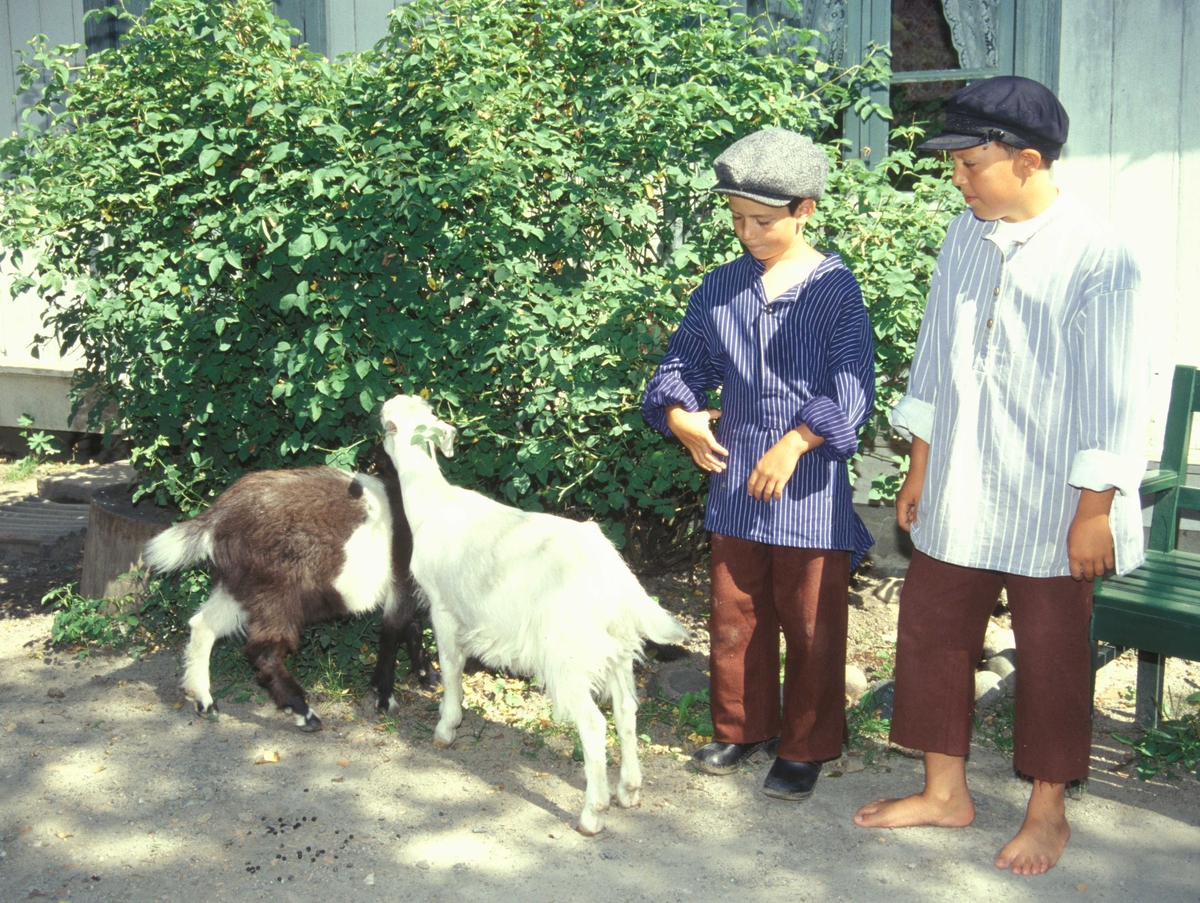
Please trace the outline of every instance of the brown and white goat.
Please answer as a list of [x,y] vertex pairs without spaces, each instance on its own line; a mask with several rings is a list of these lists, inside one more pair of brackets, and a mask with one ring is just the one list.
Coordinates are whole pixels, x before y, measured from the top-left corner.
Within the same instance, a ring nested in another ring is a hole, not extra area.
[[299,649],[302,632],[307,623],[383,609],[380,645],[371,684],[380,712],[395,711],[394,689],[396,656],[402,638],[406,639],[412,669],[427,686],[433,683],[416,616],[417,603],[409,572],[413,544],[398,482],[391,468],[383,479],[322,466],[247,474],[227,489],[207,511],[154,537],[145,545],[144,562],[156,572],[173,571],[207,558],[213,586],[210,596],[190,620],[190,638],[184,657],[183,690],[194,699],[197,712],[208,715],[217,709],[210,690],[209,660],[215,640],[241,631],[246,635],[245,649],[258,681],[304,732],[321,730],[321,720],[309,706],[302,688],[285,667],[285,658]]

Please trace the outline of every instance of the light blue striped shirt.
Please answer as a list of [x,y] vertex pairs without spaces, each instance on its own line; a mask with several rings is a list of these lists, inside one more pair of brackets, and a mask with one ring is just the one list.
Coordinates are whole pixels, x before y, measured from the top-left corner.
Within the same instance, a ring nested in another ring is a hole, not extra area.
[[915,548],[948,563],[1037,577],[1069,575],[1067,536],[1082,489],[1117,490],[1110,515],[1118,573],[1126,573],[1143,561],[1142,521],[1138,487],[1147,465],[1143,454],[1151,368],[1138,265],[1109,225],[1078,200],[1063,193],[1037,218],[1021,223],[986,222],[966,211],[952,222],[938,260],[905,397],[892,409],[892,424],[900,433],[922,437],[931,444],[926,477],[911,535]]
[[[707,407],[707,391],[721,386],[722,417],[716,422],[718,440],[730,453],[725,472],[711,475],[705,526],[711,532],[781,546],[851,551],[854,565],[874,541],[853,509],[846,461],[858,450],[857,431],[871,413],[874,399],[873,347],[867,314],[856,279],[835,254],[830,254],[803,281],[768,303],[762,281],[765,266],[748,253],[709,272],[691,297],[685,315],[643,396],[642,413],[651,425],[669,436],[664,409],[676,403],[693,412]],[[802,456],[779,501],[762,502],[747,494],[748,478],[762,455],[789,431],[803,423],[826,442]]]

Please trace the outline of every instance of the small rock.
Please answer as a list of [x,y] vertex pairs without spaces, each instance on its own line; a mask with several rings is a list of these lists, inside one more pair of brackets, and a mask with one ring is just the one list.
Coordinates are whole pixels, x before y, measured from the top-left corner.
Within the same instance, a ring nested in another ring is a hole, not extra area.
[[976,705],[981,708],[987,708],[1000,702],[1006,696],[1003,681],[999,675],[989,671],[980,671],[976,673],[975,686],[975,695]]
[[877,599],[886,604],[898,604],[900,593],[903,586],[903,578],[890,577],[882,579],[874,590],[874,594]]
[[1015,658],[1015,652],[1011,649],[1006,651],[989,659],[985,665],[985,670],[999,676],[1002,680],[1015,672],[1016,668],[1012,659]]
[[983,651],[983,659],[989,660],[1007,650],[1015,650],[1016,646],[1014,634],[1012,630],[990,626],[985,636]]
[[57,699],[61,699],[65,697],[65,693],[63,690],[56,688],[50,688],[47,692],[47,696],[51,698]]
[[847,665],[845,671],[845,693],[852,703],[857,703],[868,687],[868,682],[865,673],[855,665]]
[[428,870],[431,868],[431,864],[426,860],[420,860],[415,864],[418,869],[424,870]]
[[375,883],[375,877],[373,873],[369,873],[364,880],[364,884],[372,887]]
[[861,758],[851,756],[847,759],[843,771],[847,774],[855,773],[865,770],[865,765]]
[[669,700],[679,700],[687,693],[696,693],[709,689],[709,675],[690,667],[662,667],[659,671],[653,674],[647,684],[647,695],[654,697],[661,695]]
[[872,697],[874,710],[878,712],[879,718],[890,719],[892,716],[895,688],[894,680],[877,681],[869,686],[867,691]]
[[1015,669],[1002,679],[1008,695],[1015,698],[1017,676],[1017,672]]

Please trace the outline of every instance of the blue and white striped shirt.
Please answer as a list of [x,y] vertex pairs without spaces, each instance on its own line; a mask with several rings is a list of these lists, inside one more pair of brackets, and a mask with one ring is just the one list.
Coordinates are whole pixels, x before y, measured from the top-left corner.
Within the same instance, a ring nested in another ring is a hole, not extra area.
[[891,423],[900,432],[921,437],[930,443],[926,476],[911,534],[915,548],[949,563],[1035,577],[1068,576],[1067,535],[1082,489],[1117,490],[1110,515],[1118,573],[1126,573],[1143,560],[1142,521],[1138,488],[1147,463],[1143,455],[1151,366],[1137,263],[1109,225],[1074,197],[1061,194],[1039,217],[1022,223],[984,222],[967,211],[952,221],[935,271],[906,395],[893,410]]
[[[846,461],[858,450],[857,431],[871,413],[874,399],[873,345],[867,313],[856,280],[837,255],[830,254],[803,281],[768,303],[763,285],[764,265],[748,253],[709,272],[690,298],[687,310],[643,396],[642,413],[651,426],[670,436],[664,408],[677,404],[694,413],[707,407],[706,391],[722,386],[721,417],[717,422],[717,439],[730,453],[725,472],[711,475],[705,526],[711,532],[781,546],[851,551],[854,565],[874,541],[853,509]],[[790,430],[803,423],[826,441],[803,456],[778,501],[761,502],[747,493],[748,480],[759,459]]]

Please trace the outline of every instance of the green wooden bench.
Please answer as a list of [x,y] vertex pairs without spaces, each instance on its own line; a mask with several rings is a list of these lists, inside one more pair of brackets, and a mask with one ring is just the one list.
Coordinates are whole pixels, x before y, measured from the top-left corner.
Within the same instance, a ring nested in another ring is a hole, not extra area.
[[1100,667],[1122,649],[1138,649],[1136,722],[1144,727],[1157,726],[1162,710],[1165,659],[1173,657],[1200,661],[1200,555],[1176,549],[1180,510],[1200,510],[1200,487],[1186,486],[1189,448],[1193,414],[1200,409],[1200,381],[1195,367],[1179,366],[1175,371],[1159,469],[1147,472],[1140,491],[1155,498],[1145,564],[1125,576],[1096,581],[1092,625],[1094,668]]

